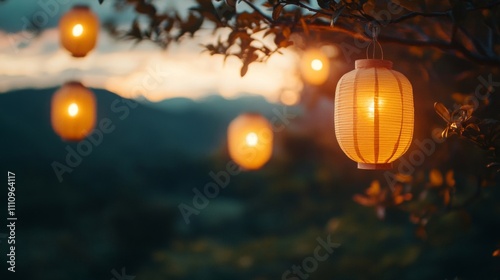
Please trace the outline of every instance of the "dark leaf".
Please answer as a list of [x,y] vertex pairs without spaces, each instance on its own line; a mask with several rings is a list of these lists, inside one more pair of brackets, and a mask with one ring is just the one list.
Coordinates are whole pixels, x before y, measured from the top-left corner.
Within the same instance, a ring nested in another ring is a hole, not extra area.
[[448,127],[446,127],[441,134],[441,138],[448,138],[449,135],[451,135],[450,130]]
[[446,107],[441,103],[437,102],[434,103],[434,108],[437,114],[444,120],[448,123],[451,119],[450,113]]
[[247,41],[251,40],[251,39],[250,35],[246,32],[242,31],[240,31],[234,30],[236,31],[231,32],[229,36],[228,37],[228,42],[233,45],[238,38],[242,40],[240,41]]
[[279,5],[274,6],[274,9],[272,15],[273,20],[277,20],[279,17],[284,7],[284,5],[283,5],[277,4]]
[[443,183],[444,181],[442,173],[438,170],[436,169],[432,169],[429,174],[429,182],[431,187],[440,187]]
[[274,7],[275,3],[270,3],[275,1],[266,1],[268,2],[264,2],[262,5],[267,8],[269,8]]
[[305,35],[307,36],[305,37],[309,37],[310,33],[309,28],[303,17],[300,18],[301,25]]
[[194,13],[192,11],[189,15],[188,20],[180,23],[180,31],[178,37],[179,38],[186,33],[188,33],[192,35],[197,31],[199,30],[203,23],[203,17],[199,16],[198,16]]
[[140,2],[136,5],[135,10],[139,13],[149,15],[149,16],[154,17],[156,13],[156,7],[151,4],[143,2]]
[[132,25],[130,31],[127,32],[126,36],[130,38],[131,39],[135,39],[138,41],[142,40],[142,32],[141,30],[137,19],[134,19],[133,23],[132,21]]
[[480,132],[480,128],[475,124],[473,123],[471,123],[467,125],[466,128],[469,129],[475,130],[476,132]]
[[240,71],[240,73],[241,77],[245,76],[251,63],[257,61],[257,60],[259,57],[257,53],[255,53],[259,50],[253,47],[248,47],[250,48],[246,49],[245,56],[244,55],[243,65]]
[[487,168],[493,168],[500,167],[500,163],[496,162],[491,162],[493,163],[489,163],[487,166]]
[[318,5],[322,8],[324,9],[328,9],[330,8],[331,0],[317,0]]
[[283,43],[282,42],[286,40],[286,39],[282,33],[277,33],[274,39],[274,43],[278,46],[279,46]]
[[449,190],[445,190],[443,193],[443,201],[444,205],[450,205],[451,199],[450,191]]
[[332,13],[331,26],[334,26],[338,20],[340,16],[345,8],[345,6],[342,6],[342,7],[334,11],[333,15]]
[[263,36],[265,37],[271,34],[274,34],[275,33],[275,29],[273,28],[269,28],[264,34]]
[[373,180],[369,188],[365,190],[365,192],[368,196],[375,197],[379,196],[381,192],[380,182],[377,180]]
[[283,29],[283,33],[284,37],[288,39],[290,37],[291,33],[291,29],[287,26],[286,25]]
[[376,200],[375,200],[372,198],[362,195],[357,194],[353,196],[353,200],[357,203],[364,206],[372,206],[376,205]]
[[249,66],[249,64],[245,62],[244,63],[240,71],[240,75],[241,77],[245,76],[248,70]]
[[450,187],[454,187],[456,183],[454,176],[454,172],[453,170],[449,170],[446,174],[445,179],[446,177],[446,184]]

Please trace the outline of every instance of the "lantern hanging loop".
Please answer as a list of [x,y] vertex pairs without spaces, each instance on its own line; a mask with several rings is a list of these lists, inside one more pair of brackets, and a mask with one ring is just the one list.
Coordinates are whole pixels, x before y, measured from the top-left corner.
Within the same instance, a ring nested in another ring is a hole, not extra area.
[[373,59],[375,59],[376,51],[376,47],[378,46],[380,50],[381,54],[381,58],[383,61],[384,57],[383,48],[378,40],[378,36],[380,32],[380,26],[377,22],[373,21],[368,24],[368,28],[370,31],[372,39],[367,47],[366,52],[366,58],[369,59],[369,55],[368,55],[370,47],[371,46],[373,45],[372,58]]

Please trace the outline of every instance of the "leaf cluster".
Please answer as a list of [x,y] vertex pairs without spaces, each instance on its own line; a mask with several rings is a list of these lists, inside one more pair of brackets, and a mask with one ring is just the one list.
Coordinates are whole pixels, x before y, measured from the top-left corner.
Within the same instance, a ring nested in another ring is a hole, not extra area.
[[342,34],[361,40],[372,40],[371,25],[384,27],[378,37],[379,42],[390,42],[412,47],[427,47],[441,50],[481,64],[500,66],[500,1],[467,1],[455,0],[446,3],[422,0],[416,1],[390,0],[269,0],[265,1],[243,0],[196,0],[194,5],[189,9],[187,18],[181,17],[178,11],[171,10],[161,11],[149,0],[105,0],[114,2],[118,10],[128,6],[133,6],[137,14],[128,31],[120,32],[113,31],[125,38],[139,41],[150,40],[165,48],[171,43],[193,35],[201,29],[211,29],[214,34],[229,30],[214,43],[205,43],[204,46],[211,55],[235,56],[242,61],[241,76],[245,75],[251,62],[265,62],[268,57],[294,44],[294,34],[309,41],[327,39],[333,43],[343,37],[334,34]]

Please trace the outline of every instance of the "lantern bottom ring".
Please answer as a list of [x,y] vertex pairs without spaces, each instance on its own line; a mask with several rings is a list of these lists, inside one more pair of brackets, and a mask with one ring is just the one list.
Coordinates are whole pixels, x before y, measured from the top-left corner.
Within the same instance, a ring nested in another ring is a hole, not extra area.
[[384,163],[378,164],[366,163],[358,162],[358,169],[373,170],[383,170],[392,169],[393,167],[392,161],[391,163]]

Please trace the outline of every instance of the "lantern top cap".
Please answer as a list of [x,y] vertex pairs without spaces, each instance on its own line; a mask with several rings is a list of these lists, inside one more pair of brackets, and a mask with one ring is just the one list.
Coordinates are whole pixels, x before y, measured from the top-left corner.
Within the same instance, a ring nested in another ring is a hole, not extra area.
[[83,84],[81,82],[73,80],[74,81],[69,81],[64,84],[64,85],[71,86],[82,86],[83,88]]
[[86,4],[77,4],[73,6],[73,9],[83,9],[88,10],[90,9],[88,5]]
[[254,111],[247,111],[249,112],[245,112],[239,115],[239,116],[254,117],[261,117],[261,118],[263,117],[261,113]]
[[393,64],[392,61],[380,59],[361,59],[355,61],[355,67],[356,69],[367,68],[383,68],[392,69]]

